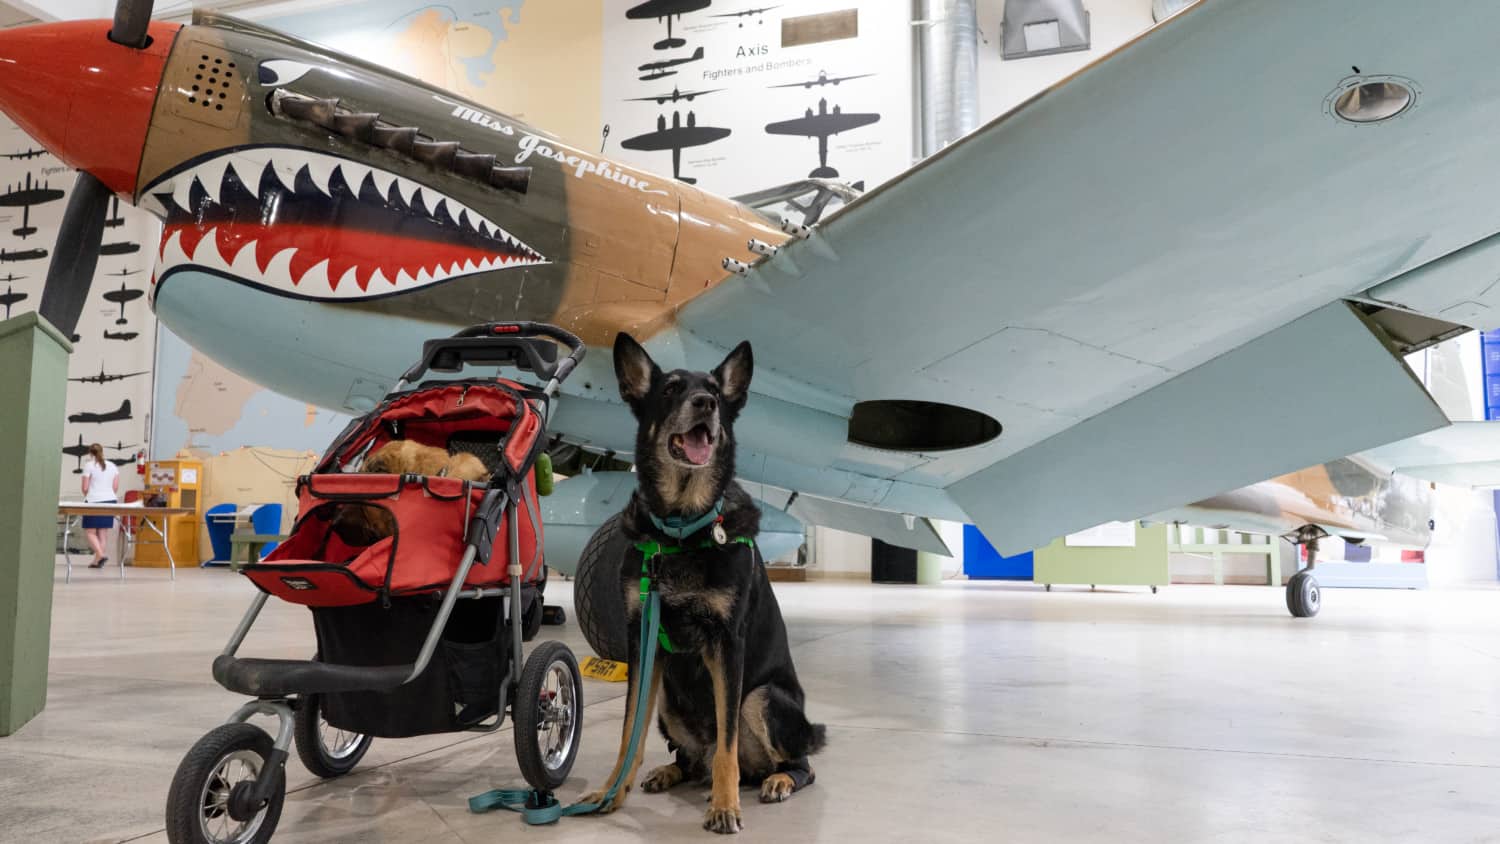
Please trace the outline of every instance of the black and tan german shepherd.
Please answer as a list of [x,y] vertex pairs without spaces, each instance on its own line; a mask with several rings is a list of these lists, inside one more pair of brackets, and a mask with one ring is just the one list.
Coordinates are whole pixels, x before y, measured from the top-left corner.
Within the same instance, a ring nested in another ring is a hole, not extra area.
[[[825,726],[810,723],[803,711],[804,695],[792,662],[784,623],[762,562],[754,546],[734,539],[754,540],[759,529],[759,509],[734,479],[734,421],[746,403],[753,364],[750,344],[742,343],[711,373],[677,370],[664,374],[638,342],[622,332],[613,347],[620,392],[639,422],[635,458],[640,483],[621,520],[631,545],[619,570],[629,616],[630,684],[620,754],[611,782],[623,766],[639,680],[640,594],[643,554],[633,544],[650,539],[683,551],[655,558],[653,578],[662,598],[661,624],[672,650],[659,646],[649,689],[647,720],[659,705],[659,727],[676,759],[651,771],[642,782],[643,791],[661,792],[685,781],[712,780],[712,793],[704,827],[723,834],[741,830],[740,784],[759,785],[761,802],[780,802],[814,780],[807,757],[825,745]],[[721,515],[686,537],[669,535],[670,525],[689,525],[718,506]],[[642,759],[638,752],[624,786],[605,812],[621,807]]]

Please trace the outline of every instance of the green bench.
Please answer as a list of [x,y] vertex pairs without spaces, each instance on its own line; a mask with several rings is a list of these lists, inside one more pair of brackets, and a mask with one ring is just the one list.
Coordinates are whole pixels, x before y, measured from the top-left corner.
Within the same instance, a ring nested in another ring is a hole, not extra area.
[[234,533],[230,538],[231,543],[230,564],[231,570],[238,571],[242,566],[240,559],[242,548],[246,551],[244,562],[259,561],[262,547],[270,543],[285,541],[289,536],[285,534]]

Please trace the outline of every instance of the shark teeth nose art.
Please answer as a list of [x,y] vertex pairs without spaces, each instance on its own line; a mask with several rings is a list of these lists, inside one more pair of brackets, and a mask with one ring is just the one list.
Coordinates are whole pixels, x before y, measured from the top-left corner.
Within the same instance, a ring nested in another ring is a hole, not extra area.
[[351,301],[406,293],[462,276],[547,263],[545,257],[483,214],[428,186],[366,164],[302,149],[263,147],[238,150],[197,163],[161,179],[143,192],[141,206],[165,220],[157,278],[162,281],[176,270],[191,266],[293,297]]

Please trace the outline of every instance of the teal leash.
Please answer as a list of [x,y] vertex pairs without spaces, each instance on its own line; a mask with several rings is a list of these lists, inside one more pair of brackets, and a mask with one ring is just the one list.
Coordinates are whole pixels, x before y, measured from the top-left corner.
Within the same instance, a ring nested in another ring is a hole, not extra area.
[[636,685],[635,717],[633,721],[625,760],[618,775],[599,802],[580,802],[563,807],[551,792],[542,792],[532,789],[495,789],[470,798],[468,802],[470,811],[477,814],[497,809],[505,809],[519,812],[527,825],[543,825],[557,822],[561,817],[594,813],[609,803],[626,783],[645,731],[645,720],[649,690],[649,678],[653,676],[656,647],[646,646],[656,641],[659,630],[660,595],[649,587],[649,580],[643,578],[643,593],[641,625],[642,658]]
[[[657,646],[670,654],[676,650],[660,623],[660,594],[653,588],[649,566],[652,561],[662,556],[681,553],[688,549],[681,546],[664,546],[648,539],[634,546],[643,554],[640,594],[642,610],[640,626],[641,655],[633,721],[625,759],[618,775],[599,802],[580,802],[564,807],[550,791],[545,792],[534,789],[495,789],[470,798],[468,802],[471,813],[480,814],[496,809],[519,812],[527,825],[542,825],[554,823],[566,816],[591,814],[608,804],[626,783],[644,734],[647,704],[649,697],[649,680],[653,675]],[[754,550],[754,540],[736,536],[729,542],[743,544]],[[723,544],[707,539],[698,547],[707,548]]]

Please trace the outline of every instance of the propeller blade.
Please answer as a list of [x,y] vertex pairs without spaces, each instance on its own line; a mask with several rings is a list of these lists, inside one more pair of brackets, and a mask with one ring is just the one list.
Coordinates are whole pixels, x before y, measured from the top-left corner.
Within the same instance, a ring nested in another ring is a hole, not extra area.
[[88,296],[99,255],[111,192],[100,180],[86,172],[80,171],[65,211],[45,281],[39,308],[39,313],[67,337],[75,334],[77,325]]
[[137,49],[144,48],[148,41],[148,27],[153,9],[153,0],[118,0],[114,13],[112,26],[108,38],[118,44]]

